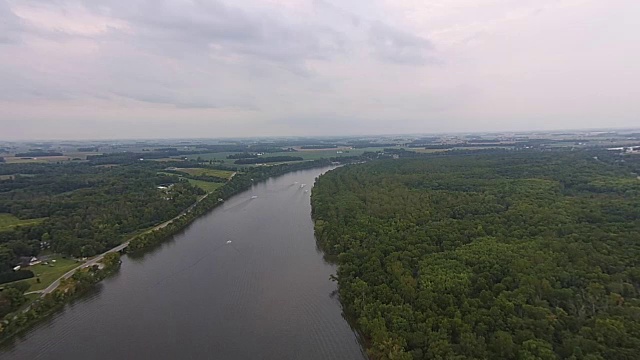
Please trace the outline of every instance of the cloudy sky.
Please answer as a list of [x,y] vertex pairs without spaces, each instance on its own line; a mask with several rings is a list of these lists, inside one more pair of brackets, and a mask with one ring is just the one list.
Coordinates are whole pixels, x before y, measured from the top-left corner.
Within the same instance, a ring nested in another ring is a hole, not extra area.
[[100,0],[0,0],[0,139],[36,139],[206,137],[274,135],[326,135],[560,129],[640,126],[640,0]]

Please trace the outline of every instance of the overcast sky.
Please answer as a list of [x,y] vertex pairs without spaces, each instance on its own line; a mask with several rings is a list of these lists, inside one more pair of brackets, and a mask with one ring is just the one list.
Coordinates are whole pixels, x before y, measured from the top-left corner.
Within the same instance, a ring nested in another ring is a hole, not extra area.
[[640,127],[640,0],[163,0],[0,0],[0,139],[41,139],[207,137],[273,135],[328,135],[558,129],[618,127]]

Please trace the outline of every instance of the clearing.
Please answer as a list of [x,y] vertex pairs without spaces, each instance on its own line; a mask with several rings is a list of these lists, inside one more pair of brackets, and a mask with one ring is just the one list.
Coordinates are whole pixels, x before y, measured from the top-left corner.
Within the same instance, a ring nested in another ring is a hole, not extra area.
[[233,171],[221,170],[206,168],[176,168],[172,170],[196,176],[213,176],[222,178],[229,179],[233,176],[234,172]]
[[[22,268],[25,270],[30,270],[36,275],[32,278],[26,279],[11,283],[23,282],[29,284],[30,286],[27,292],[42,290],[47,287],[61,276],[72,269],[80,265],[80,263],[74,260],[63,258],[60,256],[55,256],[39,264]],[[40,278],[40,283],[36,282],[38,277]]]
[[33,225],[37,224],[47,218],[26,219],[22,220],[11,214],[5,213],[0,213],[0,231],[4,231],[12,229],[18,226]]
[[198,180],[188,179],[189,182],[193,185],[199,187],[204,190],[210,193],[214,191],[224,185],[224,183],[220,183],[210,182]]

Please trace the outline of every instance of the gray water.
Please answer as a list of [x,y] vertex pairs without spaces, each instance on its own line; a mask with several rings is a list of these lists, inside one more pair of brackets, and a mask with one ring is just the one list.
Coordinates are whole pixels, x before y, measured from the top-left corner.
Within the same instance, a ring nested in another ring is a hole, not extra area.
[[[316,248],[310,211],[310,190],[315,178],[329,168],[291,173],[256,185],[250,190],[231,198],[223,205],[194,222],[182,233],[156,250],[136,259],[124,256],[120,272],[102,282],[89,294],[0,350],[0,357],[16,359],[346,359],[364,359],[356,336],[342,316],[341,307],[335,294],[336,284],[328,280],[335,268],[323,260],[322,253]],[[294,182],[308,184],[304,188]]]

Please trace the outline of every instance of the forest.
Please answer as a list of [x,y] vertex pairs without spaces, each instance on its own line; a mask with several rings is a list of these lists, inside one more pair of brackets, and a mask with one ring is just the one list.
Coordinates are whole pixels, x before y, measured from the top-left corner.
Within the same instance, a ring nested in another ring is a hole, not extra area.
[[[14,174],[13,178],[0,180],[0,214],[8,214],[29,225],[2,228],[0,232],[0,274],[8,272],[24,257],[36,256],[44,250],[76,257],[89,257],[103,252],[119,244],[135,233],[172,218],[192,204],[203,191],[166,174],[158,174],[159,165],[152,163],[142,163],[125,166],[97,167],[86,163],[64,164],[6,164],[0,167],[0,174]],[[165,191],[157,189],[160,184],[173,184],[170,190]]]
[[640,343],[640,181],[637,174],[640,155],[623,156],[602,151],[506,151],[487,150],[478,152],[457,151],[414,158],[381,160],[339,168],[319,177],[311,195],[318,245],[338,264],[337,277],[340,299],[346,314],[363,338],[369,357],[373,359],[637,359]]

